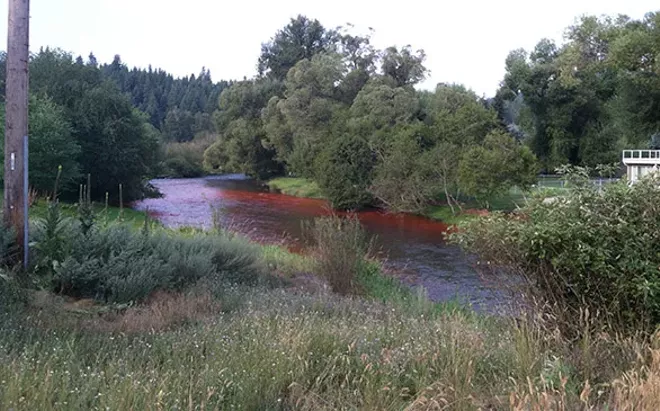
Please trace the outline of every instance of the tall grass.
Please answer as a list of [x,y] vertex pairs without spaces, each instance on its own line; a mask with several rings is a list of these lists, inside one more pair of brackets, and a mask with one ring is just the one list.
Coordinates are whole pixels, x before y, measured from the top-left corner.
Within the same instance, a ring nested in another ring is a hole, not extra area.
[[342,218],[336,215],[326,217],[317,218],[307,227],[308,233],[315,245],[313,249],[314,272],[327,280],[333,292],[346,295],[357,291],[358,284],[357,279],[359,275],[369,268],[367,259],[371,246],[371,241],[356,216]]
[[400,306],[325,294],[311,295],[257,288],[226,287],[214,299],[202,290],[188,295],[161,294],[142,306],[115,312],[69,310],[66,303],[28,311],[0,324],[0,405],[14,410],[93,409],[155,409],[332,410],[338,409],[437,410],[515,409],[520,410],[571,409],[653,409],[660,399],[658,353],[651,341],[641,339],[613,340],[602,334],[589,347],[590,355],[608,363],[615,354],[602,347],[617,347],[616,372],[595,370],[589,380],[580,374],[581,351],[569,356],[570,343],[545,333],[539,323],[522,325],[506,319],[465,314],[461,311],[435,312],[408,310]]

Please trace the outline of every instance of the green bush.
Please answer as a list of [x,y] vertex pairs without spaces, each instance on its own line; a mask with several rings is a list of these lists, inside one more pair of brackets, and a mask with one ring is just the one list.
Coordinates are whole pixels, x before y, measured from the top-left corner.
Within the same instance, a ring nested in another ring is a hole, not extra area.
[[165,160],[164,165],[165,169],[164,172],[167,177],[176,177],[189,178],[198,177],[204,174],[203,167],[199,164],[192,163],[183,157],[172,157]]
[[49,284],[59,293],[79,298],[93,298],[104,301],[117,302],[141,301],[156,290],[181,290],[194,284],[203,279],[207,281],[253,285],[259,283],[264,272],[259,249],[241,238],[201,232],[176,233],[162,229],[152,232],[145,230],[138,232],[129,226],[114,224],[104,228],[93,227],[87,234],[83,234],[74,220],[68,220],[60,231],[73,234],[58,236],[46,235],[48,231],[37,231],[34,242],[38,261],[46,261],[50,264],[42,277],[50,280]]
[[[80,145],[73,139],[71,125],[67,119],[65,110],[47,97],[30,95],[29,104],[29,182],[31,187],[41,193],[49,192],[52,188],[53,177],[60,166],[62,170],[61,185],[65,190],[75,189],[80,181],[80,167],[79,158],[81,151]],[[0,129],[0,156],[4,157],[4,129]],[[0,104],[0,124],[4,124],[5,109],[4,104]],[[0,170],[1,175],[5,170]]]
[[164,175],[168,177],[178,177],[189,178],[202,176],[205,172],[203,167],[204,155],[205,150],[215,141],[216,136],[212,134],[200,134],[192,141],[181,143],[174,142],[166,144],[165,151],[165,159],[163,163]]
[[372,198],[368,190],[371,183],[373,166],[376,161],[367,141],[358,137],[344,136],[332,142],[319,156],[316,161],[317,173],[317,182],[324,195],[330,202],[334,208],[349,210],[361,208],[371,203]]
[[568,321],[586,307],[592,315],[606,316],[609,323],[631,329],[642,326],[651,327],[660,322],[660,194],[658,179],[649,178],[629,187],[625,181],[605,186],[602,192],[586,179],[586,173],[582,178],[573,180],[565,195],[549,203],[538,198],[518,213],[511,215],[497,213],[469,222],[452,238],[470,251],[475,252],[487,266],[504,267],[508,272],[520,274],[532,295],[559,308]]

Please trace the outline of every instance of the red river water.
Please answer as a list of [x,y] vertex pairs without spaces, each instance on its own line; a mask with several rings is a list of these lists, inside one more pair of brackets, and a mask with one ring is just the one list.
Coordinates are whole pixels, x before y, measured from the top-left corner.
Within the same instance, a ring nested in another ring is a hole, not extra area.
[[[227,175],[193,179],[153,179],[152,184],[163,194],[162,198],[147,199],[133,204],[136,209],[147,210],[151,216],[170,227],[183,226],[211,227],[215,210],[224,226],[229,226],[257,241],[267,243],[281,243],[295,249],[304,247],[303,230],[304,222],[330,213],[327,203],[323,200],[299,198],[272,192],[242,175]],[[391,214],[378,211],[363,211],[357,215],[367,231],[375,237],[375,246],[391,271],[395,273],[409,286],[423,286],[432,300],[440,301],[458,298],[489,310],[503,301],[503,294],[487,284],[474,270],[474,261],[457,247],[446,244],[443,237],[448,227],[442,223],[417,216],[402,214]]]

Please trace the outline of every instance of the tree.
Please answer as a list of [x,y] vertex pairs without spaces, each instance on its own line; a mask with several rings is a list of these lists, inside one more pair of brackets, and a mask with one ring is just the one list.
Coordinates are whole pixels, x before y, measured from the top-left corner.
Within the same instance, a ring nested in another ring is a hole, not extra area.
[[263,129],[259,120],[250,120],[242,118],[232,121],[229,125],[221,134],[218,140],[205,151],[204,158],[204,166],[208,171],[216,173],[226,173],[230,172],[241,173],[260,179],[266,179],[282,172],[281,165],[273,159],[275,153],[264,147],[261,143],[265,137]]
[[219,110],[214,114],[215,127],[219,134],[218,140],[206,150],[204,157],[204,164],[206,169],[212,172],[233,172],[242,173],[263,179],[282,172],[283,167],[275,158],[275,153],[271,146],[266,143],[267,138],[263,126],[261,113],[269,100],[283,89],[280,83],[264,79],[239,81],[221,93],[219,104]]
[[[339,99],[340,93],[339,87],[344,77],[345,71],[341,55],[336,54],[317,54],[310,60],[303,60],[297,63],[288,73],[286,84],[285,98],[278,101],[276,106],[285,120],[291,132],[291,150],[286,159],[288,167],[293,171],[306,177],[313,178],[315,172],[314,161],[327,142],[344,131],[345,125],[345,111],[349,108]],[[270,118],[279,121],[277,117]]]
[[311,20],[304,16],[300,15],[291,19],[289,24],[279,31],[275,35],[269,42],[263,44],[258,64],[259,75],[265,75],[274,80],[283,81],[287,78],[287,72],[300,61],[306,59],[311,59],[315,54],[335,51],[339,39],[337,31],[324,28],[318,20]]
[[487,106],[474,92],[460,85],[453,85],[439,84],[433,94],[423,94],[421,97],[423,108],[424,121],[432,126],[435,138],[433,144],[444,141],[463,147],[481,143],[489,132],[497,128],[497,120],[495,111]]
[[[31,187],[42,193],[51,193],[58,169],[61,165],[62,170],[60,180],[61,187],[65,190],[70,189],[76,189],[78,184],[81,180],[80,167],[78,160],[81,150],[71,134],[71,126],[66,119],[64,110],[47,98],[31,96],[29,103],[29,127],[30,131],[29,148],[29,182]],[[0,109],[0,122],[4,122],[4,105]],[[3,143],[4,141],[4,131],[0,131]]]
[[627,23],[625,28],[613,42],[610,49],[611,63],[616,69],[619,75],[616,95],[609,105],[608,113],[612,119],[611,124],[617,134],[622,137],[624,147],[645,147],[650,141],[651,136],[660,132],[660,81],[658,68],[660,52],[660,13],[648,13],[642,21]]
[[382,53],[381,60],[381,68],[384,75],[394,80],[395,84],[399,87],[416,85],[426,77],[428,71],[423,64],[426,56],[423,50],[419,50],[414,53],[409,45],[398,50],[396,47],[389,47]]
[[458,172],[461,153],[460,147],[456,144],[448,141],[441,141],[430,149],[424,152],[419,160],[420,166],[427,180],[427,189],[432,197],[439,197],[443,195],[453,214],[461,207],[458,198],[459,198],[460,186],[458,180]]
[[397,138],[391,134],[391,130],[398,125],[408,124],[414,121],[419,113],[419,101],[413,89],[402,87],[394,87],[381,79],[374,79],[368,83],[357,95],[350,109],[349,114],[348,126],[351,131],[367,139],[374,150],[384,156],[383,151],[390,138]]
[[461,189],[468,195],[473,196],[487,206],[489,200],[516,185],[523,190],[534,184],[538,170],[535,157],[529,148],[516,142],[512,137],[505,133],[496,131],[488,135],[484,141],[483,145],[474,146],[462,155],[459,165],[458,177]]
[[195,118],[190,111],[174,108],[168,112],[163,125],[163,132],[166,139],[170,141],[179,142],[185,142],[193,139],[195,132]]
[[432,195],[432,185],[421,162],[423,153],[418,136],[416,134],[413,128],[397,134],[398,138],[393,140],[383,159],[375,166],[373,182],[370,187],[370,191],[377,200],[389,210],[396,212],[403,212],[420,213],[427,207]]
[[73,107],[72,120],[74,135],[82,149],[81,164],[83,173],[92,175],[92,194],[97,198],[104,198],[106,191],[116,202],[119,184],[123,184],[125,200],[139,198],[143,195],[145,179],[151,174],[159,160],[158,137],[154,130],[148,126],[143,115],[135,110],[128,99],[112,83],[106,83],[85,92]]
[[343,135],[330,143],[320,154],[316,162],[317,171],[316,180],[324,195],[330,202],[333,208],[349,210],[359,209],[371,203],[371,196],[368,191],[371,182],[371,178],[374,161],[374,157],[367,142],[363,138],[347,135]]

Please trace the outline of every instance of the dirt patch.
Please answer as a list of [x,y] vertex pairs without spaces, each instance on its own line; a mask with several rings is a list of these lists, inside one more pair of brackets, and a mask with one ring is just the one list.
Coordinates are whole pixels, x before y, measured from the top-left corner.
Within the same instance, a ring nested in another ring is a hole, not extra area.
[[132,306],[126,305],[104,305],[90,299],[76,300],[60,296],[44,291],[37,291],[32,294],[29,300],[29,308],[34,314],[33,319],[36,325],[42,328],[77,328],[104,332],[133,333],[155,332],[168,330],[183,325],[208,321],[217,315],[221,310],[220,304],[207,292],[171,293],[160,291],[151,295],[144,304]]

